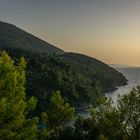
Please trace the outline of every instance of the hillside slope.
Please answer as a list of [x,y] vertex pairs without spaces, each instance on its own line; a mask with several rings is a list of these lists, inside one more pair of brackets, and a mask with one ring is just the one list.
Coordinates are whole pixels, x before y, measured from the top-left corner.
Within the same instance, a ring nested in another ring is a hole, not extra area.
[[85,55],[74,53],[66,53],[60,56],[67,61],[68,61],[72,63],[77,67],[79,72],[82,72],[84,76],[89,78],[90,79],[94,82],[98,80],[102,85],[102,88],[104,92],[107,91],[114,89],[118,86],[125,85],[127,80],[125,78],[122,74],[113,68],[99,60],[96,59]]
[[6,47],[10,47],[13,48],[11,47],[29,50],[35,52],[39,52],[52,54],[53,53],[60,54],[64,53],[64,51],[46,42],[42,40],[37,37],[34,36],[29,33],[26,33],[28,32],[21,30],[23,29],[18,28],[15,26],[14,25],[3,22],[0,21],[0,47],[2,48]]

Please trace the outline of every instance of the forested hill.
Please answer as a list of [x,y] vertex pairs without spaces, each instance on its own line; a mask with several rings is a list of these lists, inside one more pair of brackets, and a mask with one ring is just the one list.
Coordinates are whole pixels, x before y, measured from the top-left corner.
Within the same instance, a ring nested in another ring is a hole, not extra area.
[[31,96],[33,95],[38,98],[38,103],[37,110],[41,111],[45,111],[48,101],[49,97],[55,92],[53,91],[59,90],[64,98],[70,103],[75,106],[79,106],[85,103],[92,103],[101,95],[103,95],[103,92],[108,91],[114,89],[118,86],[123,85],[127,83],[127,81],[123,75],[117,71],[100,61],[94,58],[89,57],[84,55],[73,53],[66,53],[60,49],[53,46],[24,31],[23,31],[15,26],[6,23],[0,22],[0,49],[5,51],[17,62],[22,55],[26,59],[27,63],[27,67],[26,71],[27,77],[27,95]]
[[82,54],[72,53],[66,53],[60,56],[65,59],[67,61],[73,63],[77,68],[77,72],[78,70],[81,74],[82,72],[84,76],[87,77],[96,84],[96,82],[100,82],[98,84],[100,83],[102,88],[102,91],[108,91],[115,88],[115,87],[120,86],[126,84],[126,80],[127,81],[123,75],[119,72],[113,68],[99,60],[96,59]]
[[42,40],[37,37],[34,36],[29,33],[28,33],[17,27],[11,24],[3,22],[0,21],[0,47],[14,47],[26,50],[29,50],[34,52],[51,53],[51,54],[53,53],[60,54],[64,53],[64,51],[46,42]]

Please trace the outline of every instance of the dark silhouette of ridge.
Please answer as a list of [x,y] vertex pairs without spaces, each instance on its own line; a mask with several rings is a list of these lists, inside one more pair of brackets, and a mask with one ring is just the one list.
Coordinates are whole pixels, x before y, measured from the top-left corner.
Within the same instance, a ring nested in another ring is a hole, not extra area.
[[11,24],[3,22],[0,21],[0,47],[4,47],[2,48],[8,47],[12,47],[16,48],[29,50],[33,52],[41,52],[51,54],[55,53],[56,54],[63,54],[64,52],[63,50],[58,48],[51,44],[40,39],[41,38],[36,37],[33,35]]

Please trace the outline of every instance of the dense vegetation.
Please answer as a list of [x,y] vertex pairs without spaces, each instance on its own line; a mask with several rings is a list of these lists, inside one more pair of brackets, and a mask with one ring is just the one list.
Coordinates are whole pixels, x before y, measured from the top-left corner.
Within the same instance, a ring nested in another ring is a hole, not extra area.
[[59,137],[60,140],[66,140],[64,139],[72,140],[70,139],[77,140],[127,140],[139,140],[140,138],[140,87],[138,86],[137,88],[133,89],[130,93],[126,95],[120,96],[118,98],[117,106],[113,106],[112,101],[111,99],[107,99],[103,97],[99,98],[98,101],[98,106],[97,108],[91,107],[90,110],[90,117],[86,119],[80,116],[77,119],[74,125],[74,128],[70,127],[66,127],[60,132]]
[[[72,127],[69,123],[74,116],[74,108],[61,97],[61,93],[57,91],[52,95],[49,101],[49,105],[46,109],[46,112],[42,112],[41,117],[33,117],[31,113],[35,107],[37,100],[32,96],[29,100],[25,96],[25,84],[26,80],[25,75],[25,60],[22,58],[15,66],[14,62],[4,51],[0,57],[0,139],[3,140],[52,140],[66,140],[64,139],[72,140],[70,139],[77,140],[126,140],[140,140],[140,88],[139,86],[128,94],[120,97],[118,99],[117,107],[113,106],[111,99],[107,99],[103,96],[99,98],[96,103],[98,107],[91,106],[89,110],[91,116],[86,119],[80,116],[74,121]],[[43,126],[39,127],[40,124],[43,124]]]
[[[31,97],[28,101],[25,97],[25,84],[26,80],[25,72],[24,67],[25,69],[25,60],[22,58],[19,63],[15,66],[14,63],[10,57],[4,52],[0,58],[0,139],[3,140],[33,140],[37,138],[37,133],[38,129],[39,121],[38,117],[32,117],[31,113],[29,112],[33,111],[36,105],[37,100],[33,97]],[[42,123],[45,123],[48,118],[48,122],[50,129],[53,129],[60,126],[65,124],[70,121],[73,117],[74,113],[74,108],[70,107],[70,105],[63,100],[59,92],[55,92],[57,93],[54,93],[50,100],[50,105],[48,110],[47,111],[48,117],[45,112],[42,112],[41,119]]]
[[0,22],[0,50],[6,50],[10,56],[14,59],[16,63],[17,63],[22,55],[27,62],[27,81],[26,86],[27,98],[33,96],[37,97],[38,101],[36,110],[33,113],[38,114],[43,111],[48,107],[48,101],[54,92],[57,90],[61,91],[62,97],[72,105],[76,107],[86,106],[88,102],[88,104],[96,104],[96,100],[103,92],[108,91],[114,89],[118,86],[126,84],[127,81],[123,75],[107,65],[100,61],[90,57],[85,56],[80,54],[72,53],[66,53],[62,50],[48,43],[43,41],[36,37],[20,29],[13,25],[2,22]]
[[24,56],[27,62],[27,85],[26,83],[27,91],[27,95],[30,96],[34,96],[38,98],[37,112],[44,111],[48,104],[48,100],[51,96],[56,90],[60,90],[63,98],[74,106],[76,107],[80,107],[80,106],[92,103],[94,104],[96,103],[96,99],[100,96],[102,92],[108,90],[113,89],[118,85],[122,85],[126,83],[126,80],[122,74],[118,72],[104,64],[103,63],[91,58],[82,55],[77,58],[81,60],[81,62],[75,59],[74,57],[77,54],[73,54],[74,56],[70,56],[74,58],[72,59],[74,60],[69,60],[68,55],[73,55],[71,54],[67,54],[58,56],[59,55],[52,55],[33,53],[15,48],[4,48],[15,61],[18,62],[21,56]]
[[37,126],[38,122],[38,118],[25,118],[28,114],[30,110],[31,112],[34,108],[36,103],[36,99],[33,97],[28,100],[25,99],[25,86],[24,88],[25,82],[25,73],[24,69],[25,67],[25,63],[24,59],[21,59],[18,65],[14,67],[14,63],[6,53],[3,53],[1,57],[0,58],[0,139],[3,140],[8,140],[13,139],[17,140],[26,139],[35,139],[36,137]]

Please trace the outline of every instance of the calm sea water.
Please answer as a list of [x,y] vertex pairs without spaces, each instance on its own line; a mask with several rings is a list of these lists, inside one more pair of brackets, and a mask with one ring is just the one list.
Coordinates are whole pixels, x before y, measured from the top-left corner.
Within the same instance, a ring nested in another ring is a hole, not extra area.
[[112,92],[107,93],[105,94],[107,97],[111,97],[115,104],[117,103],[117,97],[120,93],[120,95],[128,94],[132,89],[133,88],[137,86],[138,85],[140,85],[140,66],[139,68],[133,67],[117,67],[119,68],[114,68],[123,74],[127,79],[128,81],[128,85],[123,86],[119,87],[118,88],[118,89]]

